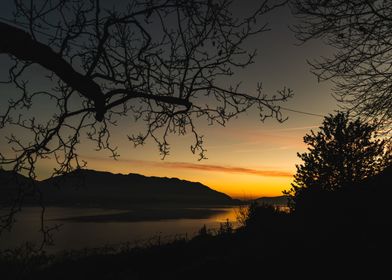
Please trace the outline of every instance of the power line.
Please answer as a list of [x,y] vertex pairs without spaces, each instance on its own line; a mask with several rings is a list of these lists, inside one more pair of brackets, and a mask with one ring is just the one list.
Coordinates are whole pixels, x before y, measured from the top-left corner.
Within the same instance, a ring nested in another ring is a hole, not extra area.
[[307,112],[302,111],[286,108],[287,107],[282,107],[280,106],[281,109],[288,111],[297,113],[302,114],[314,116],[325,118],[324,117],[323,115]]

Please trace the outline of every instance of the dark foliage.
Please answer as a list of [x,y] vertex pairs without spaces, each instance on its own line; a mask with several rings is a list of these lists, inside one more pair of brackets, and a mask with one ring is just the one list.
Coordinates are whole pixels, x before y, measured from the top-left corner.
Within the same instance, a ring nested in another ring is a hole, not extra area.
[[296,209],[299,207],[312,207],[311,204],[319,205],[319,198],[324,198],[330,196],[329,192],[339,190],[343,190],[351,188],[355,185],[367,178],[377,174],[387,166],[391,164],[391,151],[387,144],[386,140],[377,139],[376,129],[376,125],[361,122],[361,119],[351,120],[347,113],[338,113],[335,115],[331,115],[325,118],[322,125],[317,132],[312,131],[304,137],[304,141],[308,146],[308,152],[297,155],[304,162],[297,166],[297,172],[294,177],[294,182],[291,189],[284,192],[291,197],[291,208]]

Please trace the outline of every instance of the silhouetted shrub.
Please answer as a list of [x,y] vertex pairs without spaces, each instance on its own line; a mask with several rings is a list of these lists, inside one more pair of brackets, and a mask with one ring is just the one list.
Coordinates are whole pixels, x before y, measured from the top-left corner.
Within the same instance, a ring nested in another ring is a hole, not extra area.
[[232,223],[227,219],[226,222],[222,223],[220,223],[220,228],[218,230],[218,235],[228,235],[233,233],[234,231]]

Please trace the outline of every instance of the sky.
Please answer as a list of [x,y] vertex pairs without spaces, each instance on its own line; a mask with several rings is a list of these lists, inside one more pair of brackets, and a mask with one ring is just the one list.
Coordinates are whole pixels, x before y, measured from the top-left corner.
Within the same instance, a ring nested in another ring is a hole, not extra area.
[[[112,131],[112,142],[117,146],[120,157],[114,161],[107,151],[96,152],[94,147],[83,140],[79,151],[80,157],[88,162],[87,168],[124,174],[137,173],[148,176],[171,177],[200,182],[216,190],[237,198],[246,199],[265,196],[280,196],[283,190],[289,189],[296,169],[295,165],[300,163],[296,153],[307,151],[302,139],[305,134],[321,125],[322,117],[338,109],[337,103],[331,95],[332,84],[325,82],[319,83],[311,72],[307,61],[329,53],[327,47],[320,42],[314,41],[300,46],[287,26],[295,22],[288,8],[283,8],[269,14],[264,20],[269,23],[271,31],[263,33],[247,42],[248,46],[259,50],[255,63],[246,68],[236,72],[233,81],[243,81],[243,91],[254,92],[257,84],[261,80],[265,92],[271,94],[285,86],[294,90],[294,97],[281,106],[290,110],[301,111],[314,114],[303,114],[287,110],[282,111],[289,119],[282,124],[271,118],[261,123],[256,111],[252,110],[229,122],[225,127],[208,125],[202,122],[198,123],[198,132],[204,136],[207,159],[199,161],[197,155],[193,155],[190,150],[192,140],[190,135],[169,137],[171,148],[169,156],[162,160],[156,145],[150,141],[140,147],[135,148],[127,139],[127,134],[131,128],[127,126],[119,126]],[[49,175],[53,168],[49,160],[38,165],[38,176],[42,180]],[[237,7],[242,14],[252,10],[255,1],[237,1]],[[13,132],[2,129],[0,133],[1,138]],[[6,100],[3,94],[0,94],[0,103],[5,104]],[[6,6],[2,1],[0,8],[4,13]],[[46,104],[40,104],[40,111],[45,109]]]

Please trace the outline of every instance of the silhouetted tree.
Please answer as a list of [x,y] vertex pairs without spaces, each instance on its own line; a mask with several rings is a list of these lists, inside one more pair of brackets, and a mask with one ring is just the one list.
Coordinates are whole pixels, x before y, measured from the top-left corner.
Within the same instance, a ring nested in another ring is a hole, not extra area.
[[293,13],[297,16],[299,23],[293,28],[300,41],[305,42],[311,39],[321,39],[328,45],[333,46],[332,55],[310,63],[314,72],[320,80],[332,80],[336,85],[336,97],[346,107],[354,112],[363,119],[376,120],[390,131],[392,127],[392,96],[391,92],[392,80],[392,70],[391,66],[392,52],[392,31],[391,27],[392,19],[392,1],[361,0],[355,1],[333,0],[326,1],[304,0],[292,0]]
[[50,158],[55,160],[53,176],[65,173],[85,165],[78,155],[77,147],[83,135],[95,143],[98,150],[107,149],[115,159],[118,155],[117,148],[111,142],[111,128],[127,117],[144,123],[144,132],[131,131],[128,138],[135,145],[142,145],[149,138],[156,142],[163,157],[169,153],[168,134],[194,134],[194,142],[190,150],[204,158],[203,137],[198,133],[194,122],[196,118],[202,118],[210,124],[224,125],[227,121],[252,107],[259,109],[261,119],[273,117],[280,121],[284,119],[277,104],[292,96],[291,90],[285,88],[272,96],[266,96],[260,83],[253,94],[241,91],[240,84],[228,85],[229,78],[237,68],[244,68],[253,62],[257,51],[244,49],[244,43],[249,37],[268,31],[267,25],[259,19],[270,11],[283,5],[288,1],[261,1],[256,9],[247,17],[238,18],[233,15],[232,1],[158,0],[141,1],[137,0],[111,1],[89,0],[63,0],[33,1],[14,0],[14,18],[0,18],[0,37],[1,71],[1,85],[10,98],[7,104],[1,104],[0,125],[3,145],[0,154],[0,167],[26,173],[32,178],[36,178],[35,165],[39,160]]
[[[31,165],[40,159],[51,156],[58,160],[59,167],[56,172],[61,173],[81,164],[75,148],[79,142],[81,133],[86,133],[89,139],[96,142],[98,149],[109,149],[114,157],[118,156],[115,147],[110,144],[110,127],[117,124],[120,118],[128,115],[145,123],[145,133],[131,134],[128,138],[136,145],[141,145],[150,137],[157,143],[163,157],[170,151],[167,137],[170,133],[177,134],[193,133],[196,138],[191,152],[200,151],[200,158],[204,157],[203,141],[194,124],[194,118],[205,118],[210,123],[224,124],[230,119],[254,106],[259,109],[261,118],[272,117],[283,119],[276,102],[286,100],[292,93],[286,89],[271,97],[266,96],[259,85],[254,95],[240,91],[239,85],[224,87],[221,78],[232,76],[236,67],[245,67],[251,63],[257,53],[243,49],[243,42],[249,37],[267,30],[266,25],[257,23],[260,17],[275,8],[283,5],[285,1],[262,1],[257,9],[248,17],[241,20],[232,15],[231,1],[189,1],[167,0],[144,1],[130,0],[119,3],[117,8],[112,8],[102,1],[67,0],[29,1],[15,0],[15,19],[0,20],[0,53],[9,54],[9,61],[3,57],[2,67],[9,66],[8,79],[4,76],[2,83],[9,83],[15,86],[9,105],[0,116],[0,128],[12,125],[24,129],[29,137],[9,136],[9,146],[15,150],[12,154],[3,152],[0,157],[0,165],[14,165],[14,170],[26,169],[33,173]],[[43,121],[35,111],[27,113],[22,111],[34,106],[35,102],[47,102],[48,114]],[[42,67],[42,77],[36,77],[36,64]]]
[[311,131],[311,133],[304,136],[304,141],[308,146],[308,151],[297,156],[304,162],[297,166],[297,172],[294,176],[294,182],[290,190],[283,192],[291,197],[293,206],[310,193],[317,194],[328,192],[351,187],[360,182],[366,178],[376,175],[391,163],[391,150],[387,147],[387,140],[377,139],[376,129],[376,125],[365,123],[360,119],[350,120],[349,115],[341,112],[334,115],[326,116],[318,132]]

